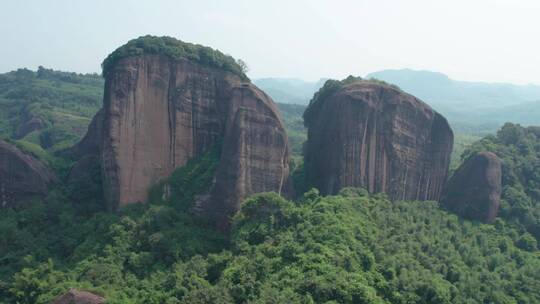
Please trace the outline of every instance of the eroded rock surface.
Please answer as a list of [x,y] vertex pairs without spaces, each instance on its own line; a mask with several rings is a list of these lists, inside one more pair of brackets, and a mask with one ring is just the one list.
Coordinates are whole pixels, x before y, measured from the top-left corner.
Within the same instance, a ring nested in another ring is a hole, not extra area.
[[489,223],[495,220],[500,205],[501,187],[501,180],[502,172],[500,159],[494,154],[490,152],[481,152],[472,156],[461,165],[453,175],[446,186],[441,199],[441,205],[449,210],[467,218]]
[[51,170],[47,168],[44,164],[35,158],[21,151],[16,147],[4,141],[0,140],[0,207],[14,207],[21,203],[33,198],[42,198],[46,196],[51,185],[56,181],[56,177]]
[[68,292],[60,296],[54,300],[52,304],[102,304],[106,303],[105,298],[90,292],[74,289],[70,289]]
[[97,147],[102,164],[105,195],[110,204],[121,206],[137,202],[147,202],[149,188],[194,157],[205,153],[218,142],[222,143],[222,153],[210,199],[204,202],[203,207],[214,212],[231,212],[237,209],[241,201],[249,194],[266,191],[289,192],[289,159],[287,137],[276,107],[269,97],[253,85],[234,74],[217,68],[203,66],[186,59],[174,60],[162,55],[145,55],[121,59],[107,72],[103,108],[89,128],[87,135],[74,150],[76,155],[92,154]]
[[341,189],[349,186],[366,188],[370,193],[386,192],[392,200],[438,200],[444,184],[446,180],[453,143],[453,133],[445,118],[418,99],[394,87],[376,82],[359,80],[345,85],[318,101],[316,109],[312,111],[308,128],[308,138],[305,157],[306,171],[312,182],[324,194],[335,194]]
[[292,193],[292,186],[289,180],[289,158],[287,144],[287,136],[282,126],[277,109],[266,94],[251,84],[243,84],[233,87],[230,104],[226,117],[226,125],[221,158],[216,175],[216,179],[211,198],[204,203],[202,208],[216,215],[223,214],[231,215],[240,208],[240,203],[250,194],[273,191],[287,195]]

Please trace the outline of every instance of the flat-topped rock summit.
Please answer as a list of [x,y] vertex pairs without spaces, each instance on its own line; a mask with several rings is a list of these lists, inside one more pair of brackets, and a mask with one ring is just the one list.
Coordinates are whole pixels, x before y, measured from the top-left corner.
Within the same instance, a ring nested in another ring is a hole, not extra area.
[[146,36],[129,42],[111,54],[104,62],[105,88],[103,109],[96,115],[85,138],[72,150],[79,158],[85,154],[98,154],[102,164],[104,191],[109,204],[114,207],[147,200],[149,188],[195,157],[205,153],[216,144],[221,143],[223,151],[212,188],[212,199],[204,203],[204,208],[229,214],[237,209],[241,201],[249,194],[260,192],[273,191],[284,194],[290,191],[289,180],[289,153],[286,133],[276,106],[270,98],[250,82],[234,59],[210,48],[186,43],[171,38]]

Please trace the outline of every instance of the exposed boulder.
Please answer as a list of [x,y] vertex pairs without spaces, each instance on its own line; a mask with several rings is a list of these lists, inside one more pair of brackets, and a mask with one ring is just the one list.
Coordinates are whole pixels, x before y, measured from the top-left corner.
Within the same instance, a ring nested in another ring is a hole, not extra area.
[[445,187],[440,203],[447,209],[467,218],[489,223],[493,222],[496,218],[500,203],[501,189],[501,180],[502,172],[500,159],[494,153],[488,152],[481,152],[472,156],[463,163],[456,171]]
[[105,298],[93,293],[86,291],[74,289],[70,289],[68,292],[60,296],[54,300],[52,304],[102,304],[106,303]]
[[16,147],[4,141],[0,140],[0,207],[14,207],[30,199],[38,197],[42,198],[46,196],[50,187],[56,180],[55,174],[36,158],[24,153]]
[[[103,62],[106,78],[103,109],[95,120],[96,126],[90,127],[87,135],[73,151],[80,156],[82,151],[92,154],[97,146],[102,164],[104,192],[110,205],[119,206],[137,202],[147,202],[149,187],[170,175],[177,168],[184,166],[190,159],[208,152],[215,144],[222,143],[222,153],[210,199],[203,203],[203,207],[225,212],[236,210],[244,197],[255,192],[272,191],[284,193],[289,190],[288,144],[286,134],[278,112],[271,98],[247,81],[245,77],[226,68],[181,57],[174,58],[166,54],[143,54]],[[205,52],[213,52],[204,47]]]
[[396,87],[377,81],[366,81],[358,78],[350,77],[342,81],[328,81],[325,85],[314,97],[304,116],[308,132],[308,138],[305,149],[305,160],[306,174],[310,179],[310,183],[318,188],[322,194],[334,194],[344,187],[362,187],[373,193],[386,192],[392,200],[438,200],[444,184],[446,180],[453,143],[453,133],[445,118],[420,100]]

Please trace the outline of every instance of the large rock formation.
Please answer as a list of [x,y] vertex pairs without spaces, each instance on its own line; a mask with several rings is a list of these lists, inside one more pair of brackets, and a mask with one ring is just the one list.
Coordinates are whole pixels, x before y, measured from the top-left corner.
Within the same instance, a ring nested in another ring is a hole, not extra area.
[[501,187],[501,161],[496,155],[490,152],[481,152],[472,156],[462,164],[454,174],[445,187],[440,203],[446,208],[464,217],[489,223],[495,221],[500,203]]
[[42,198],[46,196],[50,186],[57,180],[52,171],[47,168],[44,164],[35,158],[23,152],[14,146],[4,141],[0,140],[0,207],[15,207],[22,203],[33,198]]
[[87,291],[72,289],[71,288],[68,292],[56,298],[51,304],[102,304],[106,303],[105,298],[93,293]]
[[328,82],[314,98],[305,114],[306,124],[308,128],[308,139],[305,149],[305,160],[306,172],[312,184],[324,194],[335,194],[342,188],[351,186],[366,188],[370,193],[386,192],[392,200],[438,200],[443,186],[446,180],[453,143],[453,133],[445,118],[418,99],[392,86],[379,82],[349,78],[341,82]]
[[104,189],[107,200],[114,206],[146,201],[150,187],[171,174],[175,169],[183,166],[192,158],[205,153],[216,144],[222,143],[222,154],[212,191],[211,199],[204,202],[203,207],[229,215],[247,195],[258,192],[273,191],[284,193],[288,191],[289,159],[286,133],[274,103],[267,95],[235,73],[184,58],[174,58],[161,54],[147,54],[136,56],[128,56],[108,65],[103,108],[93,121],[85,138],[71,151],[79,157],[85,154],[98,154],[102,163]]

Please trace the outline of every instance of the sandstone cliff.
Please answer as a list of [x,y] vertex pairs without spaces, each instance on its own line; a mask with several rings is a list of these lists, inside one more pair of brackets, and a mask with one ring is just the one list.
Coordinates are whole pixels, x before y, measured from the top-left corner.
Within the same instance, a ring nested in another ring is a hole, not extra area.
[[212,198],[204,203],[203,208],[215,215],[224,214],[232,214],[239,209],[241,202],[250,194],[273,191],[286,195],[292,194],[292,185],[289,180],[289,160],[287,140],[287,136],[280,120],[277,109],[269,97],[263,92],[251,84],[243,84],[233,89],[227,115],[221,159],[217,170],[215,186],[212,191]]
[[218,143],[222,141],[222,153],[210,199],[202,206],[213,211],[220,210],[230,215],[247,195],[257,192],[268,191],[285,192],[289,190],[288,144],[285,130],[273,101],[265,94],[242,77],[225,69],[202,64],[186,58],[174,58],[160,54],[146,54],[138,56],[130,56],[116,60],[114,64],[108,64],[106,79],[103,108],[93,121],[85,138],[71,151],[78,156],[98,152],[102,165],[104,192],[110,204],[120,206],[136,202],[146,202],[150,187],[171,174],[175,169],[183,166],[192,158],[204,153]]
[[383,83],[350,78],[340,83],[334,82],[328,83],[315,97],[305,115],[308,128],[308,139],[305,150],[305,160],[306,172],[314,186],[318,187],[323,194],[335,194],[342,188],[350,186],[363,187],[372,193],[386,192],[392,200],[438,200],[443,186],[446,180],[450,157],[453,145],[453,133],[445,118],[418,99],[396,88]]
[[496,155],[490,152],[481,152],[472,156],[460,166],[446,185],[440,202],[442,206],[464,217],[489,223],[495,221],[500,203],[501,187],[501,161]]
[[0,140],[0,207],[14,207],[21,203],[34,198],[42,198],[46,196],[50,186],[57,180],[52,171],[47,168],[44,164],[35,158],[29,155],[24,153],[14,146],[4,141]]

